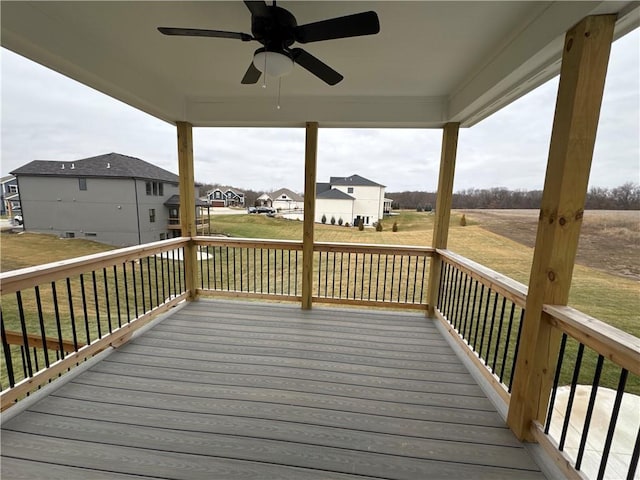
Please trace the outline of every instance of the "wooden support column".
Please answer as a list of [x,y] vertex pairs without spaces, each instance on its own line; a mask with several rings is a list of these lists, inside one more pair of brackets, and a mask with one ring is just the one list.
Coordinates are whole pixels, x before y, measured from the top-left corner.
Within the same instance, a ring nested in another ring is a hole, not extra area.
[[313,258],[316,182],[317,147],[318,135],[318,122],[307,122],[306,126],[305,167],[304,213],[303,232],[303,253],[302,294],[302,309],[311,309],[312,305],[313,283]]
[[[180,182],[179,184],[181,237],[190,237],[196,236],[195,209],[194,176],[192,124],[185,122],[177,122],[178,153]],[[196,296],[196,284],[197,252],[196,246],[190,241],[184,248],[185,286],[187,293],[187,300],[194,300]]]
[[[440,166],[436,205],[436,210],[432,242],[432,248],[447,248],[448,235],[452,202],[456,155],[459,129],[459,123],[447,123],[443,129],[443,135]],[[427,290],[428,316],[434,316],[435,310],[435,304],[437,300],[441,267],[441,258],[437,255],[433,255],[430,260],[429,279]]]
[[534,441],[531,431],[532,421],[544,422],[557,357],[560,333],[549,325],[542,316],[542,304],[567,305],[585,203],[592,157],[615,20],[614,14],[587,17],[566,33],[558,93],[536,241],[526,305],[526,309],[508,415],[508,424],[520,440]]

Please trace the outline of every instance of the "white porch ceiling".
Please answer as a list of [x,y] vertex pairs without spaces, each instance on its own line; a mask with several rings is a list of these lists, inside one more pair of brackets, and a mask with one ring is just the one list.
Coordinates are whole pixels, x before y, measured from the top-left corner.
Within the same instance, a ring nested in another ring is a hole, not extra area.
[[345,80],[331,88],[299,66],[281,82],[281,110],[276,109],[277,81],[268,77],[268,88],[239,83],[259,43],[225,39],[162,36],[155,27],[168,26],[251,32],[249,11],[241,1],[155,2],[19,2],[1,1],[1,40],[2,46],[168,122],[187,121],[196,126],[302,126],[307,121],[318,121],[322,127],[437,127],[454,120],[468,127],[558,74],[564,33],[582,18],[591,14],[618,13],[617,37],[640,24],[640,2],[540,2],[536,1],[450,2],[281,1],[277,3],[294,14],[299,24],[370,10],[377,11],[382,29],[378,35],[305,44],[304,48],[345,76]]

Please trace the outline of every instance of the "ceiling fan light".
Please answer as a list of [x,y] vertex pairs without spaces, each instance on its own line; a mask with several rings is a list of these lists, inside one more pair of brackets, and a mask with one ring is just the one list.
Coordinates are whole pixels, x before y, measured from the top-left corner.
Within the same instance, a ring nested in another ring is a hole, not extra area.
[[[278,52],[268,51],[261,51],[254,54],[253,65],[260,71],[274,77],[281,77],[288,74],[293,70],[294,62],[289,56]],[[265,70],[265,65],[266,67],[266,73]]]

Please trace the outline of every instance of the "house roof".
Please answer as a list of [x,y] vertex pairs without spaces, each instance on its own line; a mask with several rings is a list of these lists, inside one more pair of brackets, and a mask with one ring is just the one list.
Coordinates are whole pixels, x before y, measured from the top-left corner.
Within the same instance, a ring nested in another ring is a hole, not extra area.
[[[179,206],[180,204],[180,197],[178,194],[174,194],[165,201],[164,204],[166,206]],[[197,206],[208,207],[209,205],[207,202],[201,199],[197,198],[196,200],[195,198],[195,206]]]
[[356,174],[346,177],[330,177],[330,181],[329,183],[333,186],[337,185],[340,186],[373,186],[384,187],[384,185],[379,184]]
[[157,32],[159,26],[211,29],[236,32],[251,32],[251,14],[244,3],[231,1],[101,2],[84,1],[70,2],[2,2],[1,46],[172,124],[178,120],[191,123],[195,127],[213,126],[256,127],[303,127],[309,119],[327,127],[385,127],[438,128],[451,121],[468,127],[517,99],[558,74],[566,31],[588,15],[617,14],[615,38],[638,26],[640,3],[631,1],[428,1],[287,1],[277,5],[289,10],[300,25],[372,10],[379,16],[380,33],[373,35],[300,44],[295,44],[342,74],[345,80],[331,87],[297,65],[282,81],[280,109],[275,108],[279,82],[269,80],[266,90],[257,85],[240,84],[258,44],[228,39],[166,36]]
[[15,176],[13,175],[5,175],[7,176],[0,177],[0,184],[3,184],[10,181],[15,179]]
[[316,199],[327,199],[348,200],[355,200],[355,198],[339,190],[335,189],[330,189],[316,195]]
[[327,182],[319,182],[317,183],[316,184],[316,196],[326,191],[331,189],[331,184]]
[[269,196],[272,200],[276,200],[283,195],[286,195],[294,201],[299,202],[303,202],[303,197],[300,195],[286,188],[282,188],[269,194]]
[[78,160],[60,161],[35,160],[24,165],[11,172],[15,175],[71,177],[95,177],[134,178],[163,181],[173,183],[179,183],[179,176],[138,158],[116,153],[110,153]]

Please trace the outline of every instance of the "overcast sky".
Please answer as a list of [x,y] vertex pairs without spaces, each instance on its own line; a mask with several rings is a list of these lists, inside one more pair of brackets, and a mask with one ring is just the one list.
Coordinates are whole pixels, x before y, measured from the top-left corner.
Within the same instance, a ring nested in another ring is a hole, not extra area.
[[[68,161],[114,152],[137,157],[177,173],[176,128],[2,48],[1,53],[1,174],[6,175],[12,170],[35,159]],[[471,128],[460,131],[454,189],[505,187],[513,189],[542,189],[558,82],[556,78]],[[437,186],[441,130],[320,129],[317,181],[327,181],[329,176],[347,176],[355,173],[386,185],[387,191],[418,190],[434,191]],[[195,128],[194,133],[195,176],[197,181],[268,191],[284,187],[302,192],[304,183],[304,129],[231,129]],[[640,32],[636,30],[613,44],[591,175],[590,185],[612,188],[629,181],[640,184]]]

